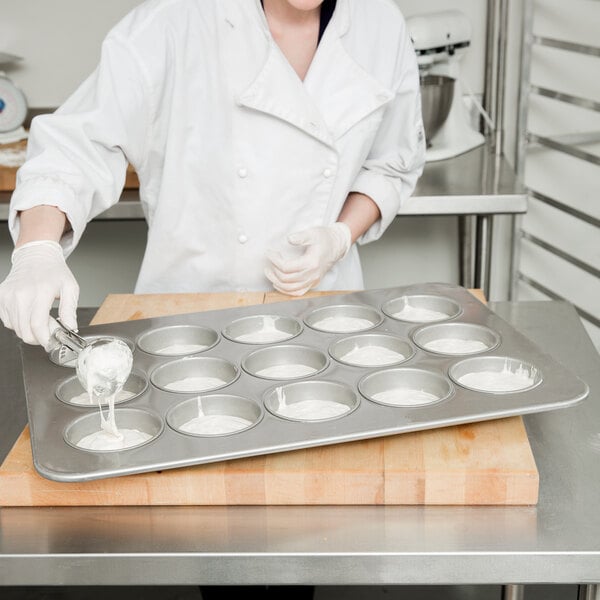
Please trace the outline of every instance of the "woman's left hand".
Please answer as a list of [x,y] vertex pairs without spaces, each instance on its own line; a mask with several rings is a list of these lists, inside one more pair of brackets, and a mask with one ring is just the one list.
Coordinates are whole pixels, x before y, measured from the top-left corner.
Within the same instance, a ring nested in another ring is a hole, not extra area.
[[301,296],[317,285],[334,264],[347,255],[352,243],[352,237],[350,229],[345,223],[337,222],[333,225],[328,227],[315,227],[288,235],[288,241],[291,245],[305,248],[301,257],[291,258],[286,258],[279,252],[272,251],[266,254],[269,263],[265,269],[265,275],[272,283],[276,290],[285,294],[296,296]]

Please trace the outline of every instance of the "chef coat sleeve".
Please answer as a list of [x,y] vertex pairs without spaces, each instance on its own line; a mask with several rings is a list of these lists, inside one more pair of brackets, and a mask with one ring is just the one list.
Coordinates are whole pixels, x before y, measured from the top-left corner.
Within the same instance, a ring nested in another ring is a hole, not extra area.
[[118,201],[124,184],[128,161],[137,168],[142,164],[148,135],[150,130],[149,107],[150,98],[141,62],[128,42],[119,36],[110,34],[103,43],[100,63],[94,72],[54,114],[39,116],[32,121],[26,162],[18,171],[16,188],[10,203],[9,228],[14,240],[19,236],[19,212],[40,205],[53,205],[65,213],[72,229],[61,241],[65,255],[69,254],[77,244],[88,222]]
[[358,243],[364,244],[378,239],[394,219],[403,202],[410,197],[422,172],[425,159],[425,138],[422,120],[419,75],[416,57],[407,32],[404,37],[404,46],[399,54],[396,70],[398,76],[394,97],[386,107],[383,119],[370,152],[352,187],[352,191],[363,193],[371,198],[380,209],[381,218],[358,239]]

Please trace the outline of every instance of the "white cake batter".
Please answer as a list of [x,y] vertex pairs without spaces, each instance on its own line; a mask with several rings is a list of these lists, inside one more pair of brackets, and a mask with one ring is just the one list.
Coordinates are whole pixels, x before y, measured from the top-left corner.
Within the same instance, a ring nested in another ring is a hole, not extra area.
[[193,377],[189,377],[169,383],[164,386],[167,390],[178,392],[200,392],[215,389],[224,386],[227,382],[219,378],[207,376],[195,376]]
[[184,355],[197,353],[208,349],[208,345],[196,344],[174,344],[161,348],[155,351],[156,354],[163,355]]
[[448,314],[425,308],[412,306],[406,302],[401,311],[393,314],[393,317],[401,320],[413,322],[429,322],[442,320],[450,318]]
[[360,366],[380,366],[398,363],[405,359],[405,356],[400,353],[383,346],[364,346],[362,347],[356,347],[341,357],[344,362]]
[[533,386],[535,379],[535,373],[532,373],[527,369],[520,367],[513,373],[506,365],[502,371],[487,371],[468,373],[458,379],[459,383],[471,388],[483,391],[492,392],[509,392],[522,390]]
[[310,399],[293,403],[279,408],[278,413],[282,416],[298,420],[309,421],[326,419],[338,417],[350,411],[350,407],[342,403],[325,400],[314,399]]
[[262,369],[256,372],[256,376],[266,377],[276,379],[288,379],[306,376],[313,374],[318,371],[317,369],[308,365],[298,364],[285,364],[281,365],[276,365]]
[[488,350],[489,346],[478,340],[471,340],[455,338],[441,338],[424,344],[424,347],[428,350],[446,354],[468,354],[482,352]]
[[[107,404],[107,400],[103,399],[98,399],[94,403],[94,398],[90,396],[87,392],[84,392],[70,399],[68,403],[79,405],[91,405],[96,404],[99,402],[103,405]],[[121,403],[131,398],[135,395],[133,392],[122,390],[116,394],[115,399],[115,403]]]
[[281,341],[288,339],[293,336],[289,333],[281,330],[276,327],[277,318],[265,315],[262,320],[262,328],[256,331],[241,335],[236,337],[235,340],[239,342],[252,343],[271,343]]
[[[89,346],[83,349],[78,357],[77,367],[78,377],[85,382],[85,388],[90,402],[98,400],[101,423],[101,429],[83,438],[77,443],[78,447],[98,451],[121,450],[139,445],[152,438],[150,434],[134,429],[118,429],[115,420],[115,397],[120,393],[131,372],[133,361],[131,350],[124,342],[115,339],[111,343],[99,346]],[[102,409],[103,404],[108,404],[108,412],[106,418]],[[107,395],[107,389],[112,389],[114,393]]]
[[[78,356],[77,371],[78,377],[87,391],[91,402],[96,396],[99,406],[102,431],[114,437],[124,441],[124,436],[117,429],[114,406],[115,395],[121,391],[130,374],[133,363],[133,358],[130,348],[122,341],[116,339],[107,344],[99,345],[90,345],[83,349]],[[108,405],[108,412],[106,418],[102,409],[102,401]],[[103,445],[102,437],[97,435],[102,432],[96,432],[98,439],[97,444]],[[106,392],[112,389],[112,394]],[[100,447],[95,449],[104,449]]]
[[252,425],[252,422],[243,418],[229,415],[207,415],[200,418],[196,417],[185,423],[180,428],[180,430],[189,433],[200,435],[223,435],[232,433],[243,430]]
[[129,448],[140,445],[153,437],[149,434],[135,429],[118,429],[119,436],[104,430],[97,431],[81,439],[77,444],[78,447],[86,449],[99,451],[118,450]]
[[243,418],[231,415],[220,415],[218,414],[206,415],[202,406],[202,398],[197,398],[198,416],[191,419],[180,426],[179,430],[189,433],[203,435],[221,435],[228,434],[245,429],[250,426],[252,422]]
[[287,403],[284,392],[281,387],[276,390],[279,402],[277,413],[282,416],[298,420],[307,421],[313,421],[338,417],[350,412],[350,407],[344,404],[327,400],[311,399],[295,402],[291,404]]
[[382,403],[398,406],[418,406],[432,403],[440,399],[438,396],[422,390],[399,388],[388,390],[373,395],[373,399]]
[[325,331],[332,332],[348,333],[368,329],[373,327],[374,323],[369,320],[357,317],[326,317],[314,323],[314,328]]

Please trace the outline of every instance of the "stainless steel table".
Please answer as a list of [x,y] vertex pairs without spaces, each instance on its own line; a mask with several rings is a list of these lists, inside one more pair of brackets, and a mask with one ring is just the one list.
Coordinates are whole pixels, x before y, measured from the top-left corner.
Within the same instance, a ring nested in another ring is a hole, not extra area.
[[[572,307],[566,303],[544,302],[491,304],[495,310],[586,380],[592,389],[589,399],[574,408],[528,416],[525,420],[540,474],[540,501],[536,507],[222,507],[0,508],[0,585],[41,585],[358,584],[373,585],[418,584],[592,583],[600,581],[600,360]],[[1,330],[0,429],[3,456],[25,423],[24,403],[15,342],[6,330]],[[582,598],[600,598],[596,585],[582,588]],[[505,598],[518,598],[520,587],[506,586]],[[81,316],[82,324],[93,313],[88,308]]]
[[511,215],[511,251],[514,246],[515,224],[516,215],[525,213],[527,209],[527,193],[522,183],[504,157],[495,154],[490,146],[484,145],[452,159],[426,164],[423,174],[418,183],[415,192],[398,213],[399,217],[420,214],[436,215],[449,214],[458,216],[459,238],[459,283],[465,287],[482,289],[489,299],[490,293],[494,222],[497,215]]
[[[416,216],[459,216],[460,275],[459,283],[465,287],[482,289],[489,298],[489,288],[492,259],[492,235],[495,215],[517,215],[527,211],[527,197],[525,189],[504,157],[495,155],[491,147],[484,145],[459,156],[446,160],[426,164],[414,194],[399,211],[398,218]],[[140,220],[145,218],[136,190],[125,190],[117,204],[98,216],[95,220]],[[7,221],[10,193],[0,191],[0,221]]]

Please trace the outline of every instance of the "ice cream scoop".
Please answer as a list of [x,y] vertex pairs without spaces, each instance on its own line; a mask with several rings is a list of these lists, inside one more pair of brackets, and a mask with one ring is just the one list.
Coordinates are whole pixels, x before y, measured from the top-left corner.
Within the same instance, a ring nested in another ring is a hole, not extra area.
[[77,355],[76,372],[79,380],[84,389],[99,398],[106,398],[115,394],[120,391],[130,375],[133,363],[132,353],[128,345],[119,339],[107,336],[88,341],[63,325],[60,320],[56,320],[56,327],[51,335],[60,346],[59,355],[59,363],[65,363]]
[[84,389],[101,399],[113,396],[122,389],[130,374],[133,362],[132,351],[123,341],[112,338],[103,338],[92,342],[82,349],[79,354],[76,369],[77,376]]

